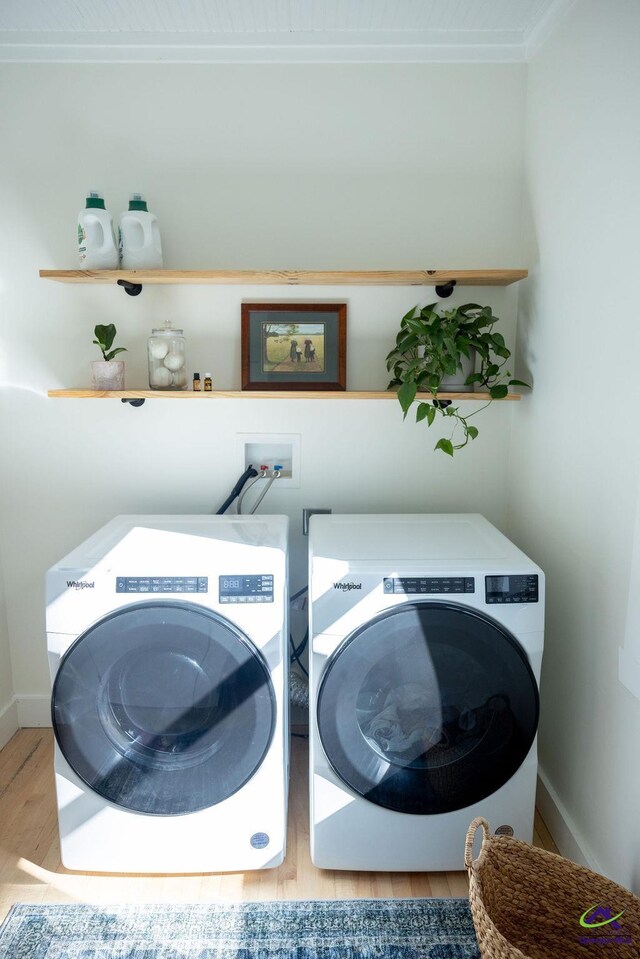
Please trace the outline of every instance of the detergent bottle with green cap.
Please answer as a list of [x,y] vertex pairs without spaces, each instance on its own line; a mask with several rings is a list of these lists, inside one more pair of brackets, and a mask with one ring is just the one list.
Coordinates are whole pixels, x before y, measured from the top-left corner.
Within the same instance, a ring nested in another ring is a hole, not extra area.
[[143,195],[139,193],[131,193],[128,211],[121,213],[119,233],[121,260],[123,269],[161,269],[163,265],[162,249],[158,222],[156,216],[148,211],[146,201]]
[[98,270],[117,269],[119,264],[119,256],[114,237],[112,219],[105,207],[105,203],[100,193],[96,191],[90,191],[86,199],[86,208],[80,212],[78,218],[78,249],[81,268],[89,270]]

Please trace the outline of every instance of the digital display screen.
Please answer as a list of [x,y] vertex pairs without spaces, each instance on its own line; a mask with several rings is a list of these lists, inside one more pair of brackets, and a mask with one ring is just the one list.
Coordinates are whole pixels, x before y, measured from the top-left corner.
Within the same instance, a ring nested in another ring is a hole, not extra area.
[[487,588],[490,593],[509,593],[509,576],[489,576],[487,579]]
[[235,578],[221,577],[220,582],[220,588],[223,593],[242,593],[243,582],[242,578]]

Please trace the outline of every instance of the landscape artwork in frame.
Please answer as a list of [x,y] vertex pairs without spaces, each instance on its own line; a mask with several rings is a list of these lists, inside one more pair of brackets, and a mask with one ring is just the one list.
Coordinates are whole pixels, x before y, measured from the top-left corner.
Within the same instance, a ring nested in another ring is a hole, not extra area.
[[242,390],[306,391],[346,390],[346,304],[248,304],[242,304]]

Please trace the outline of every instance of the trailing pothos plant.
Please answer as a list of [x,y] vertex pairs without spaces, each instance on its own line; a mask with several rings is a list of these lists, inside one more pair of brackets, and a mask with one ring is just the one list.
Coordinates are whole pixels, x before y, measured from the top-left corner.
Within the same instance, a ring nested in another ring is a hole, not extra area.
[[[388,388],[397,388],[397,395],[405,417],[416,399],[416,422],[425,421],[430,427],[439,415],[452,426],[450,438],[440,438],[435,447],[451,456],[478,436],[478,429],[468,421],[494,400],[506,398],[509,385],[529,386],[522,381],[510,378],[511,373],[503,368],[511,355],[502,335],[492,330],[499,318],[492,313],[491,307],[468,303],[438,314],[435,303],[420,309],[416,306],[402,318],[394,349],[387,356],[387,369],[394,374]],[[475,356],[480,358],[479,368],[466,376],[465,383],[489,394],[489,401],[477,411],[464,415],[450,401],[438,399],[438,393],[443,391],[443,379],[451,377],[463,369],[463,358],[470,361]],[[430,392],[432,398],[425,402],[419,395]]]

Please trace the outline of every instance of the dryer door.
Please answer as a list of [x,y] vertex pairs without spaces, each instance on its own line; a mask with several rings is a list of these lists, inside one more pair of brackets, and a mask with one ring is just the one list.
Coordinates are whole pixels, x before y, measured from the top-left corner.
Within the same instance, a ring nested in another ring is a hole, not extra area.
[[92,790],[118,806],[155,815],[185,814],[215,805],[237,792],[255,773],[270,747],[276,719],[276,699],[269,671],[259,651],[239,629],[219,615],[194,604],[173,601],[142,603],[122,608],[95,624],[77,639],[61,661],[53,687],[52,716],[57,743],[71,768]]
[[467,807],[496,791],[511,778],[527,756],[536,735],[539,706],[538,687],[523,648],[505,628],[478,612],[448,603],[414,603],[386,611],[348,636],[330,659],[319,687],[317,706],[318,731],[327,758],[337,775],[354,791],[375,804],[404,813],[435,814]]

